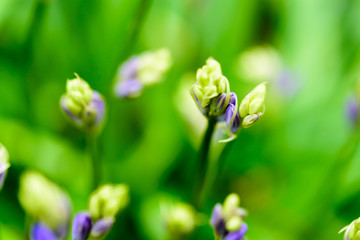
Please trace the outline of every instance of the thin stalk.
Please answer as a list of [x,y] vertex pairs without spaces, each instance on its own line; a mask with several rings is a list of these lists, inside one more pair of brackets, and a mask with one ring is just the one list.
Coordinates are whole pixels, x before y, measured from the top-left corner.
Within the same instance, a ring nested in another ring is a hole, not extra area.
[[86,142],[88,153],[91,159],[91,163],[93,182],[93,189],[95,189],[99,186],[101,177],[101,167],[98,155],[97,143],[97,139],[96,134],[90,131],[88,131],[86,135]]
[[197,171],[196,176],[194,187],[193,196],[193,203],[197,209],[198,208],[200,207],[204,197],[205,197],[204,194],[201,194],[202,189],[206,188],[207,182],[208,184],[208,179],[206,179],[207,172],[210,165],[208,158],[209,155],[210,145],[213,133],[215,128],[216,122],[216,118],[212,117],[209,117],[208,121],[208,125],[201,145],[200,151]]

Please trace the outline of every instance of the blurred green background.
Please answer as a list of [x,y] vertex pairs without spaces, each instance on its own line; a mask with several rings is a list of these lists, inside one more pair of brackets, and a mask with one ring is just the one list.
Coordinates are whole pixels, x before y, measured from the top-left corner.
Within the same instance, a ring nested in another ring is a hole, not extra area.
[[[270,45],[277,49],[285,67],[295,74],[298,91],[290,96],[283,96],[270,83],[264,118],[251,128],[243,130],[228,153],[223,171],[206,202],[205,214],[209,215],[214,202],[221,202],[229,192],[238,192],[242,199],[242,206],[248,209],[249,240],[342,239],[336,232],[360,215],[360,152],[357,133],[347,120],[345,114],[345,102],[360,74],[360,1],[330,0],[116,0],[0,0],[0,140],[9,151],[12,165],[0,196],[1,239],[24,239],[24,213],[17,200],[19,177],[25,169],[37,169],[56,182],[68,192],[72,200],[74,213],[86,209],[88,195],[91,190],[90,165],[85,150],[84,134],[69,124],[60,111],[59,98],[65,91],[65,82],[76,72],[106,97],[108,106],[107,122],[99,140],[104,182],[127,183],[131,190],[131,204],[120,217],[107,239],[160,239],[156,232],[159,221],[152,213],[152,203],[159,196],[167,194],[186,200],[188,188],[188,170],[197,159],[198,144],[203,128],[192,126],[186,112],[192,111],[195,103],[183,100],[189,95],[186,88],[182,94],[184,74],[193,73],[204,64],[207,57],[212,56],[221,63],[224,75],[229,79],[232,88],[241,100],[257,83],[244,80],[237,72],[238,55],[255,45]],[[114,77],[118,66],[132,55],[163,47],[169,48],[173,56],[173,66],[162,83],[145,90],[141,97],[133,101],[116,99],[113,94]],[[212,230],[208,225],[200,228],[203,239],[212,239]]]

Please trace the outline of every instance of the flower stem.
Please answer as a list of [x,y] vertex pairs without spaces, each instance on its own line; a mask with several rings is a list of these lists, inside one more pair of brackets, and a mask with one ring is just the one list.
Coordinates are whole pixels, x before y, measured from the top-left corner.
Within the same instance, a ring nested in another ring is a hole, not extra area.
[[93,184],[93,189],[95,189],[99,186],[101,175],[101,168],[98,156],[97,141],[97,139],[96,134],[90,131],[87,131],[86,137],[86,141],[88,153],[91,159],[91,161],[92,167],[91,165],[92,170]]
[[208,171],[210,171],[210,164],[208,159],[210,147],[210,145],[213,133],[215,128],[216,122],[216,118],[212,117],[209,117],[208,121],[208,125],[204,136],[200,150],[199,159],[196,178],[195,181],[193,193],[193,203],[197,209],[201,206],[202,202],[205,197],[205,192],[206,191],[202,190],[207,188],[208,181],[209,179],[208,175],[209,175]]

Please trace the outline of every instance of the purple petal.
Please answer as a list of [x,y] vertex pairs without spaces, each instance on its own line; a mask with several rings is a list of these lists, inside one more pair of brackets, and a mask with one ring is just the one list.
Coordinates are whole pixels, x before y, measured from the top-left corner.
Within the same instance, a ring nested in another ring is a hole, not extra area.
[[231,92],[230,95],[230,99],[229,103],[234,105],[235,106],[236,106],[237,100],[237,95],[233,92]]
[[83,123],[82,119],[79,118],[73,114],[71,112],[68,108],[65,103],[65,97],[62,97],[60,101],[61,103],[61,107],[65,114],[78,125],[81,126],[83,125]]
[[222,208],[221,204],[216,204],[213,209],[210,221],[211,226],[213,227],[215,231],[218,235],[222,236],[225,234],[226,230],[225,221],[222,216]]
[[354,125],[358,122],[359,118],[359,111],[360,105],[359,107],[359,102],[355,96],[352,96],[348,98],[346,105],[346,109],[347,117],[350,123]]
[[45,225],[41,223],[36,223],[32,225],[30,232],[30,240],[56,240],[58,239],[51,229],[49,228]]
[[245,235],[248,229],[248,227],[246,223],[242,223],[240,228],[239,229],[239,230],[232,232],[228,233],[224,239],[225,240],[239,240],[243,239],[243,238]]
[[118,74],[120,75],[119,78],[120,79],[126,79],[124,80],[132,79],[137,77],[137,73],[139,65],[139,59],[136,55],[125,62],[120,68]]
[[117,83],[115,87],[115,92],[116,96],[123,98],[130,98],[136,96],[140,94],[143,88],[143,86],[139,80],[135,78],[131,78],[133,79],[125,79]]
[[91,230],[92,224],[91,219],[88,213],[80,213],[76,215],[73,222],[73,228],[72,232],[73,240],[84,240],[88,239]]
[[94,223],[93,227],[92,227],[90,235],[91,235],[91,238],[96,239],[101,239],[106,236],[106,235],[110,230],[114,223],[114,219],[112,218],[103,218]]
[[89,107],[95,109],[96,113],[95,125],[100,125],[104,119],[106,110],[105,112],[106,105],[104,100],[102,96],[97,91],[93,91],[93,97],[91,102],[89,103]]

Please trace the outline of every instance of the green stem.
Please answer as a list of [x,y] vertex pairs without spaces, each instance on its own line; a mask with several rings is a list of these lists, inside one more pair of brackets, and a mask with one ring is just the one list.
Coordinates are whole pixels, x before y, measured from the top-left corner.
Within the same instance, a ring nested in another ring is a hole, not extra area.
[[200,207],[202,202],[205,197],[205,193],[206,192],[202,193],[203,189],[207,188],[208,179],[207,175],[209,175],[208,170],[209,172],[210,164],[208,158],[210,147],[212,136],[215,128],[216,122],[216,118],[212,117],[209,117],[208,121],[208,125],[204,136],[200,150],[199,159],[196,178],[195,181],[193,195],[193,203],[197,209],[198,208]]
[[88,152],[91,159],[91,161],[92,167],[91,165],[92,170],[93,184],[93,189],[95,189],[99,186],[101,177],[101,167],[100,162],[98,157],[97,140],[96,134],[90,131],[88,131],[86,135],[87,145]]

